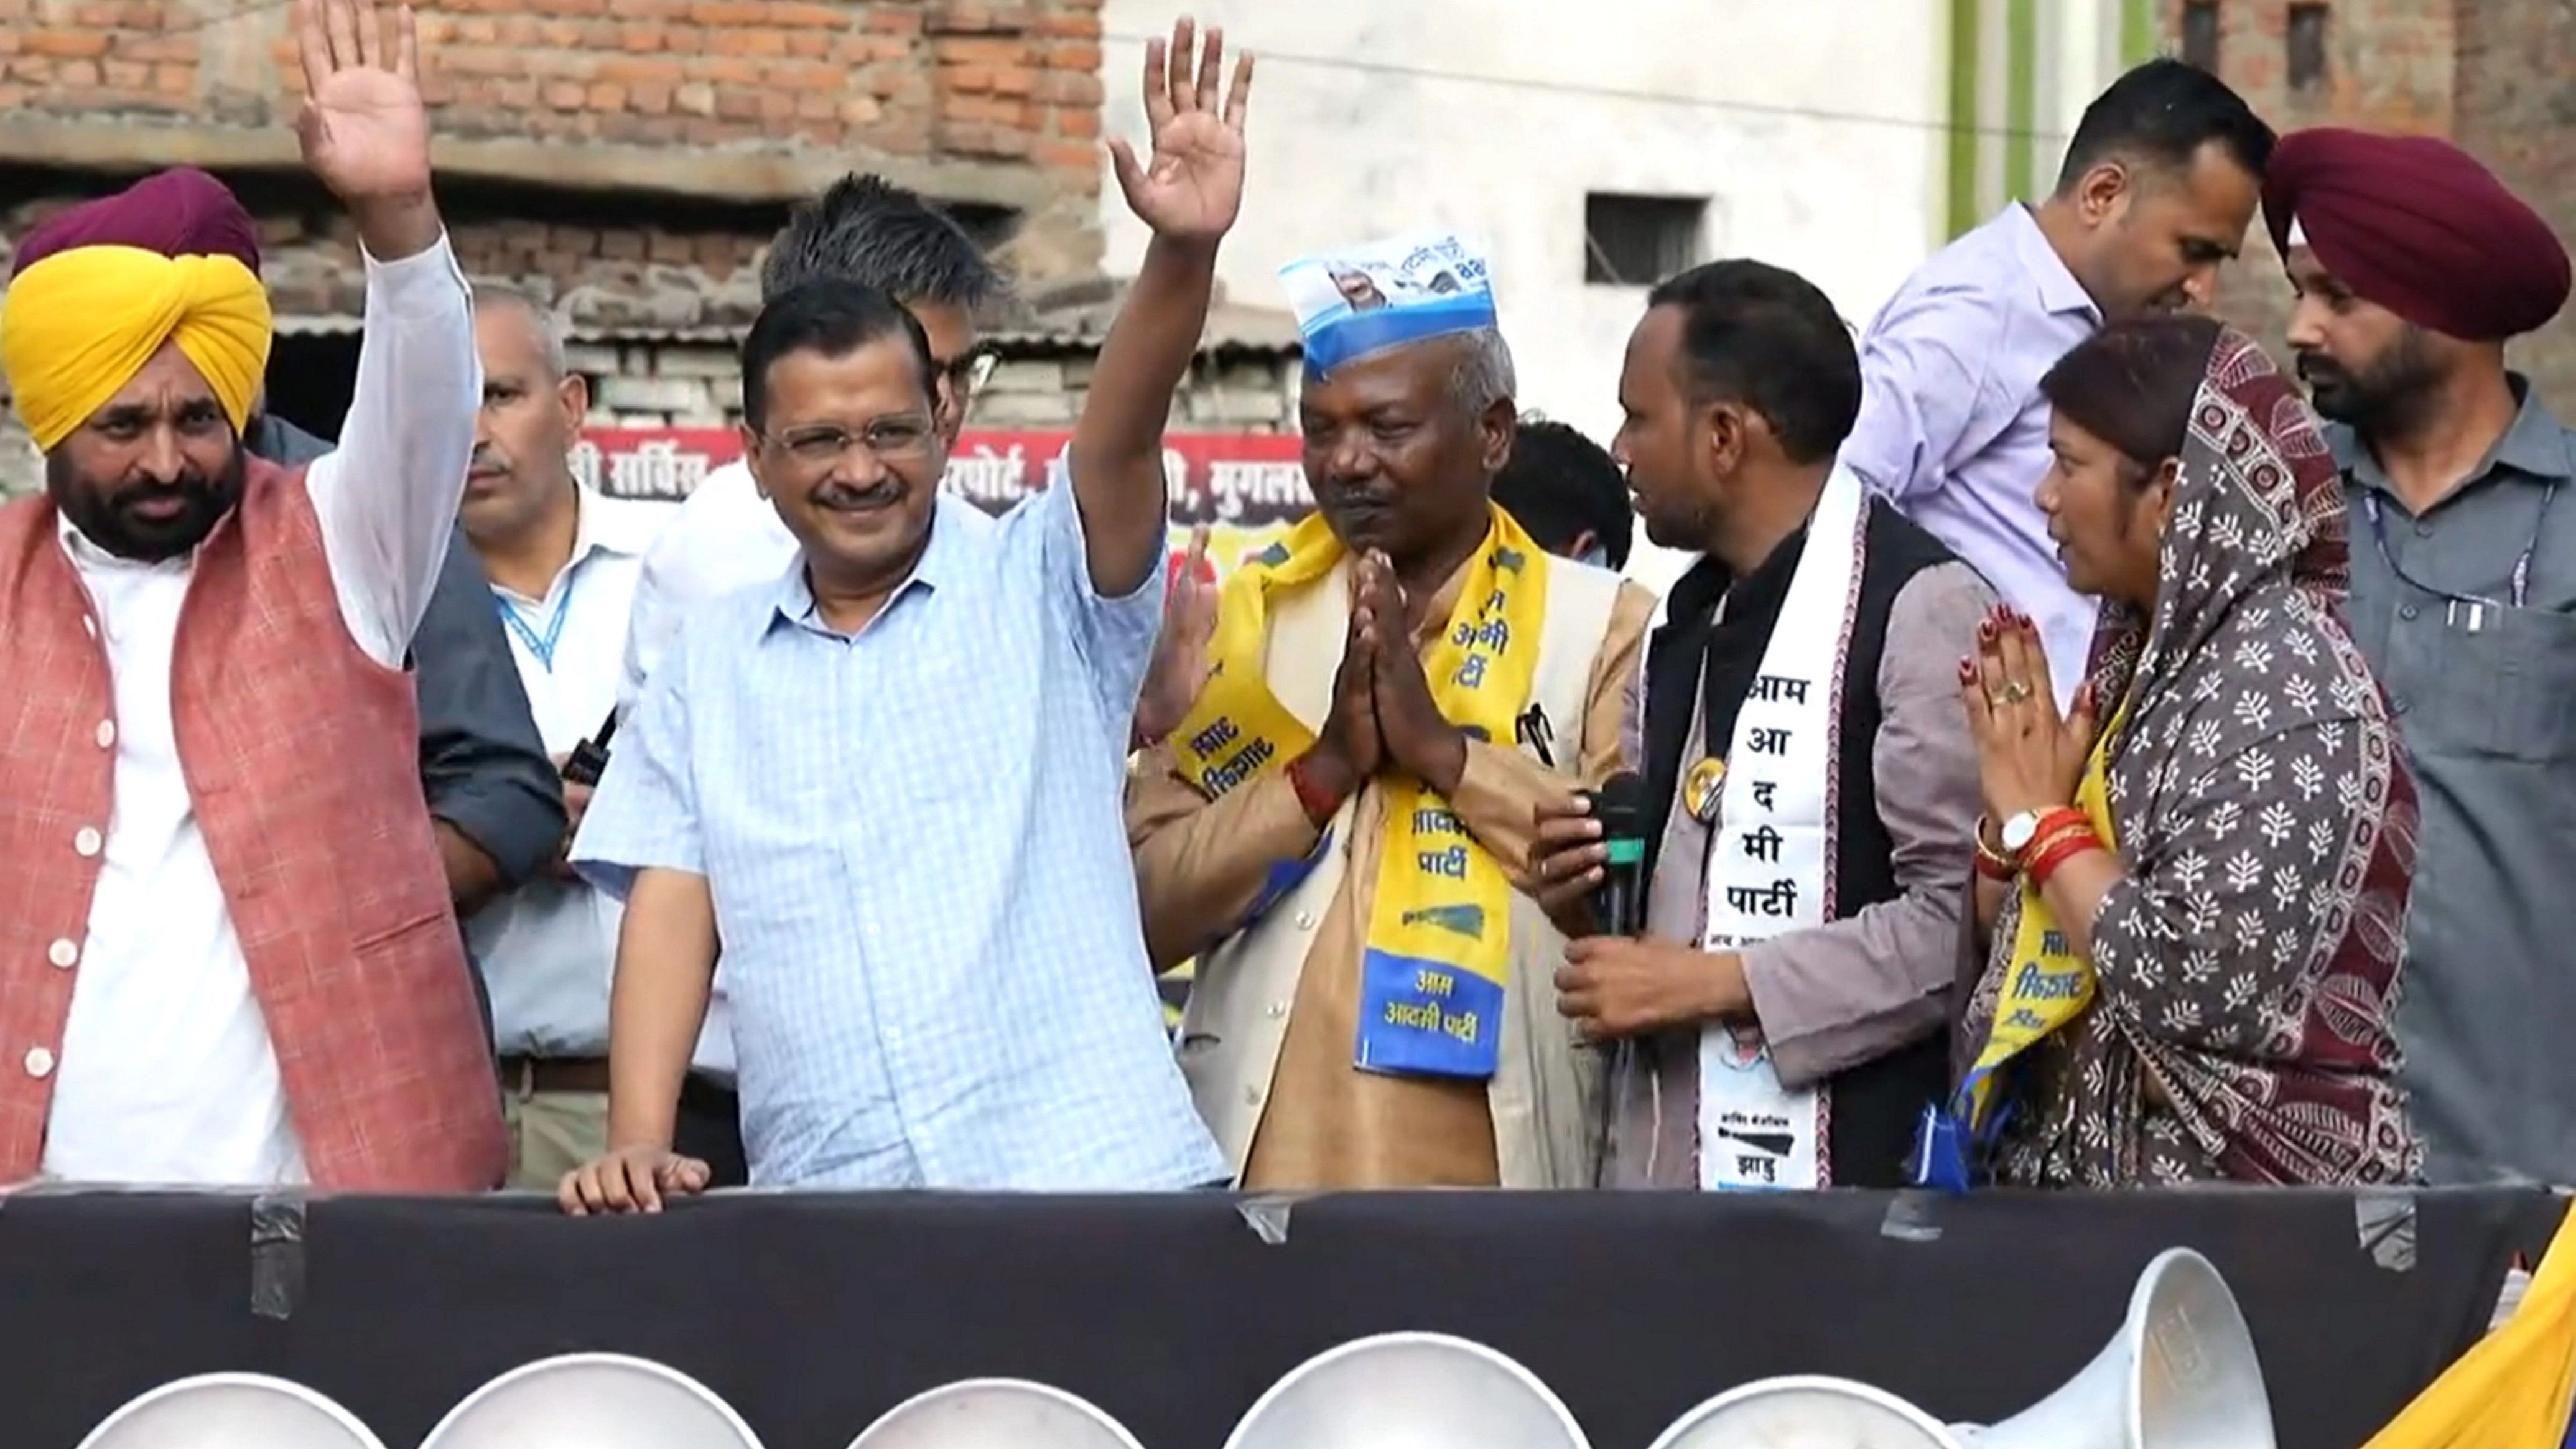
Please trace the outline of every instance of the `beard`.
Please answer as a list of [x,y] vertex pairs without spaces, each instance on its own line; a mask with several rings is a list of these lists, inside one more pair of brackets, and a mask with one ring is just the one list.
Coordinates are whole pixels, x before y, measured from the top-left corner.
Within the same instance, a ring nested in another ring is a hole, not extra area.
[[2318,351],[2303,352],[2296,357],[2296,372],[2309,391],[2311,404],[2319,415],[2369,433],[2393,430],[2409,419],[2423,400],[2429,397],[2440,375],[2421,330],[2409,325],[2381,355],[2355,370]]
[[58,509],[92,544],[115,557],[148,564],[183,556],[195,549],[240,502],[246,478],[245,454],[237,446],[218,474],[188,467],[172,480],[145,480],[99,485],[76,476],[68,459],[59,453],[46,459],[47,492]]

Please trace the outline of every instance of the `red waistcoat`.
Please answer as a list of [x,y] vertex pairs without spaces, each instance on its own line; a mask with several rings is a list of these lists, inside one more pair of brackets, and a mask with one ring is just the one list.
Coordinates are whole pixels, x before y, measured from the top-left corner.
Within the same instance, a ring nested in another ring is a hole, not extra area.
[[[275,1049],[289,1111],[316,1188],[347,1191],[480,1192],[500,1182],[507,1156],[492,1062],[417,771],[417,703],[411,679],[370,659],[346,630],[302,473],[251,460],[242,505],[199,548],[175,640],[170,697],[180,766]],[[111,818],[113,749],[101,747],[101,723],[114,717],[109,664],[86,591],[60,543],[56,510],[42,497],[0,507],[0,863],[0,1184],[39,1172],[53,1075],[29,1069],[32,1051],[59,1054],[78,970],[56,966],[56,942],[82,942],[104,855],[85,833],[105,834]]]

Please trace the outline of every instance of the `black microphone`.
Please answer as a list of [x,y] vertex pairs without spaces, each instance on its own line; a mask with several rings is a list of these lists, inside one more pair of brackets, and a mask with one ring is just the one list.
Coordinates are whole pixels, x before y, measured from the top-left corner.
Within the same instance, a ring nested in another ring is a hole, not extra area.
[[1644,932],[1646,885],[1644,878],[1646,795],[1645,781],[1635,772],[1621,772],[1608,778],[1599,790],[1583,792],[1593,817],[1600,823],[1607,854],[1603,881],[1593,894],[1594,912],[1603,935],[1632,938]]
[[608,749],[619,723],[618,713],[613,708],[599,731],[593,737],[579,741],[562,770],[563,778],[569,782],[596,788],[602,777],[608,761]]

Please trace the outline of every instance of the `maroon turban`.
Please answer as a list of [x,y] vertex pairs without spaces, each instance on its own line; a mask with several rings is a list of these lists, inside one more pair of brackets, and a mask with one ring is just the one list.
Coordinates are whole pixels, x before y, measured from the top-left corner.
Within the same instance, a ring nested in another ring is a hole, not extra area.
[[2377,135],[2337,127],[2295,131],[2280,141],[2266,171],[2262,206],[2272,238],[2286,258],[2294,224],[2320,263],[2359,296],[2429,330],[2465,340],[2496,341],[2536,330],[2553,318],[2570,296],[2569,254],[2544,221],[2465,151],[2437,138]]
[[200,169],[182,167],[159,172],[113,195],[86,202],[49,217],[19,241],[13,263],[13,274],[55,253],[89,245],[125,245],[169,256],[234,256],[257,276],[260,264],[256,223],[226,186]]

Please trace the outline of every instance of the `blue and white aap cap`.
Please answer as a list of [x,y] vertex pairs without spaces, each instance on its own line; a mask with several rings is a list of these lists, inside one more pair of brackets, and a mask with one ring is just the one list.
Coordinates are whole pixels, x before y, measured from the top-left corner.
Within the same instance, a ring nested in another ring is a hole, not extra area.
[[1497,317],[1486,258],[1480,245],[1450,233],[1421,233],[1346,248],[1292,262],[1279,275],[1298,323],[1308,365],[1322,375],[1353,359],[1419,341],[1496,327]]

